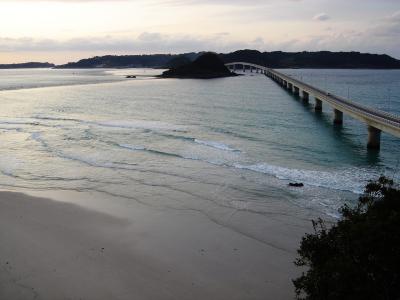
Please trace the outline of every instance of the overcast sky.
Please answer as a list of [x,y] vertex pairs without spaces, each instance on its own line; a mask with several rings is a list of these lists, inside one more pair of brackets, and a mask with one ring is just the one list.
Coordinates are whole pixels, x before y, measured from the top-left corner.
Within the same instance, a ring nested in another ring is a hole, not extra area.
[[61,63],[95,55],[114,54],[171,53],[209,50],[223,52],[247,48],[265,51],[280,50],[284,51],[323,50],[386,53],[400,59],[400,0],[146,0],[23,0],[0,0],[0,63],[31,61],[46,61]]

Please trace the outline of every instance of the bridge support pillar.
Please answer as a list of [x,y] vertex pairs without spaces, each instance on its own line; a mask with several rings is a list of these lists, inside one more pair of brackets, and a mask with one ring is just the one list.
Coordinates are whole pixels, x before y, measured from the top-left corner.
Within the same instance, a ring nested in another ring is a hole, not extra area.
[[301,95],[304,102],[307,103],[309,102],[309,94],[307,92],[303,91],[302,91]]
[[336,109],[334,109],[334,124],[338,125],[342,125],[343,123],[343,112]]
[[254,67],[250,66],[250,72],[253,73],[253,68]]
[[315,101],[315,111],[322,111],[322,101],[320,99],[316,98]]
[[382,131],[372,126],[368,126],[368,140],[367,147],[368,149],[372,149],[379,150],[380,148],[381,132]]
[[293,86],[293,91],[294,95],[299,96],[299,88],[295,86]]
[[293,85],[290,83],[288,83],[288,90],[291,92],[293,92]]

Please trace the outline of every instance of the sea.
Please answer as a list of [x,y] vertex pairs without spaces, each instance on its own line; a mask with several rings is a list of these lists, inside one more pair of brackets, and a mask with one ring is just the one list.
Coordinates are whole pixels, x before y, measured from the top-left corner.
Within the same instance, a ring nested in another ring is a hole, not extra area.
[[[343,126],[333,126],[332,108],[324,104],[322,113],[313,112],[314,98],[307,105],[263,75],[249,72],[237,77],[208,80],[159,79],[154,77],[163,71],[155,69],[20,69],[16,70],[0,70],[0,188],[4,190],[25,191],[73,191],[99,194],[153,207],[201,211],[217,219],[225,217],[215,212],[215,206],[265,215],[276,208],[293,207],[303,212],[330,218],[340,218],[339,208],[345,204],[354,205],[368,182],[384,175],[400,181],[400,139],[383,132],[381,151],[367,151],[367,125],[345,115]],[[281,71],[330,92],[400,116],[400,70],[336,70],[286,69]],[[288,187],[291,182],[304,183],[304,188]],[[137,75],[137,79],[125,79],[126,75]]]

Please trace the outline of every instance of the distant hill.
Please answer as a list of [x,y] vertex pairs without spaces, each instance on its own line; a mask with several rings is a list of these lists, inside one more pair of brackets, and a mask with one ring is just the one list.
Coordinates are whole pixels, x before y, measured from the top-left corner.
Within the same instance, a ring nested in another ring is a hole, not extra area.
[[98,56],[91,58],[79,60],[78,62],[71,62],[64,65],[60,65],[55,68],[130,68],[145,67],[158,68],[162,67],[167,66],[169,62],[173,59],[177,58],[180,55],[162,54],[155,54],[153,55],[131,55],[115,56],[111,55],[103,56]]
[[32,68],[51,68],[55,67],[55,65],[50,63],[32,62],[26,62],[28,63],[9,64],[0,64],[0,69],[13,69]]
[[[400,69],[400,61],[387,55],[383,55],[353,52],[331,52],[327,51],[313,52],[283,52],[279,51],[271,52],[261,52],[254,50],[241,50],[230,53],[224,54],[219,54],[220,58],[226,63],[236,61],[242,61],[254,63],[274,68],[334,68],[357,69]],[[192,61],[205,52],[200,53],[170,54],[138,55],[133,55],[115,56],[111,55],[105,56],[98,56],[58,66],[56,68],[122,68],[139,67],[162,68],[168,68],[181,65],[189,60]]]
[[395,59],[387,55],[372,54],[356,52],[331,52],[327,51],[313,52],[283,52],[279,51],[273,52],[261,52],[254,50],[241,50],[226,54],[221,54],[225,62],[243,61],[262,65],[274,68],[320,68],[367,69],[400,69],[400,60]]
[[174,67],[169,70],[164,72],[160,77],[167,78],[187,78],[206,79],[226,77],[237,76],[237,75],[233,73],[225,66],[223,61],[218,55],[214,53],[209,52],[201,55],[197,59],[192,62],[190,61],[184,64]]

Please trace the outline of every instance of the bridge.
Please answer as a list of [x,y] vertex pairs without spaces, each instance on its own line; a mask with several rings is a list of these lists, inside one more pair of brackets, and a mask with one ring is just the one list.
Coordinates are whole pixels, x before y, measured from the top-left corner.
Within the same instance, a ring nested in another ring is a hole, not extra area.
[[251,72],[262,73],[278,83],[283,88],[303,99],[307,104],[312,96],[315,100],[315,111],[321,112],[323,107],[324,102],[333,108],[334,117],[333,121],[335,125],[343,125],[343,114],[346,114],[362,122],[366,123],[368,131],[368,138],[367,147],[370,149],[380,149],[381,133],[382,131],[400,138],[400,116],[392,114],[367,106],[358,103],[333,94],[296,79],[273,69],[259,65],[245,62],[232,62],[225,65],[234,72],[238,69]]

